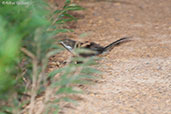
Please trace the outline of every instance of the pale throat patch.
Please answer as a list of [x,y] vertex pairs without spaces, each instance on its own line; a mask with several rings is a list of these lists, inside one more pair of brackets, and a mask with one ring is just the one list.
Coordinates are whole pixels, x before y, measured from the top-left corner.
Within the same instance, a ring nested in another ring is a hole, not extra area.
[[62,45],[69,50],[70,50],[74,49],[72,47],[67,45],[63,42],[61,42]]

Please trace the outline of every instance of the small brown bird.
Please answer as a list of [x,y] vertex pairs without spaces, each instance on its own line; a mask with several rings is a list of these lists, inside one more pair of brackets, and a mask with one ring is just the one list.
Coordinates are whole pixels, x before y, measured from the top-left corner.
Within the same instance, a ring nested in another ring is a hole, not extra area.
[[92,42],[87,42],[89,41],[84,42],[80,42],[69,39],[65,39],[61,41],[60,42],[61,45],[70,52],[74,55],[75,55],[73,51],[74,49],[78,48],[83,49],[90,50],[90,52],[80,52],[78,55],[82,57],[88,57],[101,55],[109,52],[115,47],[121,45],[119,44],[125,43],[131,40],[130,37],[122,37],[124,38],[120,38],[120,39],[115,41],[108,45],[104,47],[99,45],[99,44]]

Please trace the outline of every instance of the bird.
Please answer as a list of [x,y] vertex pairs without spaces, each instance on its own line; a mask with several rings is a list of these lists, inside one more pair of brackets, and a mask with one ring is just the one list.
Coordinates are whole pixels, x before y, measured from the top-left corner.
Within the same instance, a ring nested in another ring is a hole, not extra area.
[[[103,55],[109,52],[115,47],[120,45],[121,44],[125,43],[129,41],[131,41],[131,37],[125,37],[121,38],[113,42],[106,46],[101,46],[101,45],[94,42],[90,42],[88,41],[82,42],[69,39],[64,39],[60,41],[60,44],[67,50],[75,56],[86,57],[84,58],[95,56]],[[74,49],[79,49],[77,48],[89,50],[89,52],[85,51],[86,52],[81,52],[77,54],[74,53]]]

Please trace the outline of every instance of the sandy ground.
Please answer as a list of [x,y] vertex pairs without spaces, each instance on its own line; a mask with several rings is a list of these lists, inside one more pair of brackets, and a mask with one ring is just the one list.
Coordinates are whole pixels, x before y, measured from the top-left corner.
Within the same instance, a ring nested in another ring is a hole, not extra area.
[[102,45],[106,45],[122,37],[131,36],[137,40],[122,45],[116,48],[100,62],[101,66],[98,68],[103,71],[103,73],[95,84],[85,86],[84,88],[85,94],[79,96],[82,100],[79,101],[77,105],[71,106],[66,106],[61,113],[68,114],[171,114],[171,0],[126,0],[111,2],[111,0],[92,0],[91,1],[85,0],[78,3],[87,9],[85,11],[77,12],[80,17],[81,17],[75,25],[71,25],[75,30],[75,32],[70,34],[70,37],[83,41],[87,40],[96,42]]

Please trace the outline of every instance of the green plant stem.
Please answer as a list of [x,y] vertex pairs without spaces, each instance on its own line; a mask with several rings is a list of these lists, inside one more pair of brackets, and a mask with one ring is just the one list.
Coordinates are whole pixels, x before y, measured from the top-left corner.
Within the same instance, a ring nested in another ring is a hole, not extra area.
[[35,105],[35,100],[37,93],[37,89],[36,85],[38,84],[36,84],[37,80],[36,82],[37,78],[36,80],[37,75],[38,71],[37,73],[38,69],[38,63],[37,59],[33,59],[33,63],[32,61],[33,67],[33,72],[32,81],[33,79],[32,85],[31,94],[31,98],[30,105],[29,114],[34,114],[33,110]]

